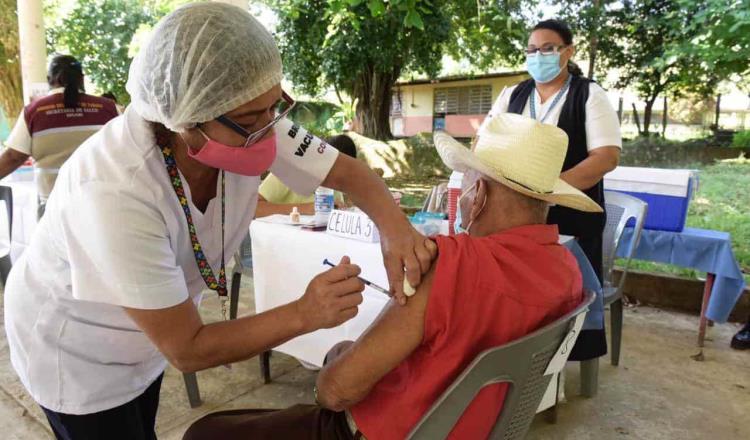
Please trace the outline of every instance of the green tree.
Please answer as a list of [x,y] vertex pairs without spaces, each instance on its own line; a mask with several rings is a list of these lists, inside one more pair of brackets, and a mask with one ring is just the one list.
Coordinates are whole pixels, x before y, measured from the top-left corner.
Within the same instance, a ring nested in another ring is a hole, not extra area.
[[82,61],[85,73],[100,91],[112,91],[121,103],[130,102],[125,87],[131,58],[128,54],[128,49],[134,34],[142,24],[151,25],[166,12],[162,6],[156,2],[139,0],[81,0],[70,13],[48,29],[47,36],[49,45],[55,52],[67,52]]
[[16,0],[0,0],[0,105],[8,118],[15,118],[20,112],[23,106],[23,98],[20,60],[18,26]]
[[726,79],[735,74],[747,76],[750,72],[750,0],[677,0],[680,7],[686,11],[692,11],[691,18],[686,27],[686,32],[694,37],[673,51],[673,55],[686,54],[699,58],[710,69],[722,79]]
[[615,0],[558,0],[557,4],[561,7],[560,17],[569,24],[575,36],[577,53],[589,59],[586,74],[589,78],[596,79],[596,63],[599,51],[599,40],[611,38],[603,24],[607,22],[615,4]]
[[640,134],[649,137],[652,111],[656,99],[663,94],[678,98],[686,89],[703,97],[710,94],[720,77],[695,54],[677,51],[696,36],[696,31],[689,28],[696,9],[684,9],[678,0],[623,0],[620,7],[607,14],[605,27],[609,38],[602,38],[598,43],[598,53],[605,67],[616,70],[620,76],[614,85],[618,88],[632,87],[645,102],[643,124]]
[[278,35],[287,75],[304,92],[314,95],[327,87],[346,93],[356,102],[356,126],[364,135],[380,139],[390,139],[389,114],[394,84],[405,72],[438,75],[443,54],[467,59],[480,69],[502,62],[520,62],[526,30],[521,11],[530,1],[516,0],[481,2],[473,0],[276,0],[270,2],[279,13]]

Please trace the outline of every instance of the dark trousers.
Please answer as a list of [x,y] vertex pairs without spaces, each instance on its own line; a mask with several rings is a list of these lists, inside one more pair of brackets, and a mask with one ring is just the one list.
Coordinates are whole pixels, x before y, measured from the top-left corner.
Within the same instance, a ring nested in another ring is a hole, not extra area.
[[196,421],[185,433],[183,440],[241,440],[264,439],[323,440],[353,440],[357,438],[351,432],[347,424],[344,412],[334,412],[315,405],[296,405],[284,410],[277,410],[259,409],[224,411],[210,414]]
[[159,401],[159,396],[163,373],[147,388],[145,392],[131,401],[117,407],[96,413],[77,415],[59,413],[43,407],[42,408],[55,435],[58,440],[156,440],[155,428],[155,422]]

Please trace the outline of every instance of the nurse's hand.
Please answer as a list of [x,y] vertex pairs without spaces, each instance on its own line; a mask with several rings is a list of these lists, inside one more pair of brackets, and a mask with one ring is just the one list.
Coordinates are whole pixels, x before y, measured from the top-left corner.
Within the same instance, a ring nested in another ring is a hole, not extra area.
[[363,300],[362,292],[366,286],[357,277],[361,271],[358,266],[350,263],[349,257],[343,257],[338,265],[316,276],[309,284],[304,295],[295,304],[300,318],[304,324],[304,328],[309,332],[324,328],[333,328],[356,316],[358,312],[358,306]]
[[424,236],[414,229],[405,217],[403,222],[399,222],[393,229],[381,230],[381,246],[390,287],[390,291],[401,305],[405,305],[407,297],[404,292],[404,274],[409,284],[415,289],[421,282],[422,275],[428,272],[437,254],[437,245],[430,239]]

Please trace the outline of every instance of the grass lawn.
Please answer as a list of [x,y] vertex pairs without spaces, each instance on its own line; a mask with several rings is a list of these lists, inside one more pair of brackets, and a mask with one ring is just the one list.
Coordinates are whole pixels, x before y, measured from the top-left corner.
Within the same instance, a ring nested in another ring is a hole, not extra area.
[[[720,163],[703,167],[700,173],[700,187],[691,204],[688,212],[687,225],[692,227],[725,231],[731,234],[734,252],[747,281],[750,285],[750,160],[743,163]],[[637,261],[633,261],[630,267],[635,269],[664,272],[693,277],[703,277],[702,273],[673,266]]]

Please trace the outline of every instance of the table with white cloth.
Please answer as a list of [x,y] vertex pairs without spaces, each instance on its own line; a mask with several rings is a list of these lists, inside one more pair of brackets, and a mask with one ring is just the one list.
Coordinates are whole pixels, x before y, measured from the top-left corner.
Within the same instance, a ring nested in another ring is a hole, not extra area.
[[[381,250],[379,243],[369,243],[338,237],[322,232],[315,232],[284,224],[284,216],[273,216],[254,220],[250,227],[252,244],[255,303],[258,313],[295,301],[303,295],[309,282],[318,274],[329,268],[323,265],[324,258],[337,263],[342,256],[349,256],[352,262],[361,268],[361,277],[387,288],[388,283]],[[390,298],[367,287],[363,293],[363,302],[356,317],[335,328],[319,330],[293,339],[273,349],[294,357],[309,365],[322,366],[326,354],[336,343],[346,340],[356,340],[376,318]],[[573,251],[583,268],[584,286],[598,292],[597,300],[590,308],[584,328],[603,328],[603,308],[599,283],[587,259],[572,237],[561,237],[561,242]],[[549,408],[554,402],[557,380],[553,380],[543,402],[541,409]]]
[[17,260],[29,244],[34,230],[37,224],[37,208],[38,204],[36,184],[33,180],[17,180],[7,177],[0,181],[0,185],[11,188],[13,203],[12,237],[8,237],[7,217],[5,208],[0,210],[0,255],[5,255],[9,252],[13,263]]
[[[698,341],[700,348],[704,345],[706,324],[708,319],[721,323],[726,322],[731,312],[742,293],[746,284],[741,270],[732,250],[730,234],[725,232],[686,227],[682,232],[651,230],[643,229],[638,246],[634,252],[633,259],[671,264],[707,272],[700,318]],[[625,228],[617,254],[622,257],[629,247],[633,232],[633,228]]]

